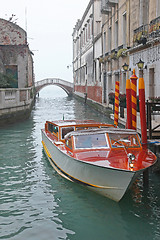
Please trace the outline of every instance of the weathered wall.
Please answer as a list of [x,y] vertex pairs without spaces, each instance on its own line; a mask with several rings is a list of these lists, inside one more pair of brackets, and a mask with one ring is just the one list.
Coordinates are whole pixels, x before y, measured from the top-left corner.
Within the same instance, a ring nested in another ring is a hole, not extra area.
[[0,124],[5,124],[23,119],[28,118],[34,101],[34,95],[33,88],[24,88],[22,89],[0,89]]
[[3,20],[5,19],[0,19],[0,72],[5,75],[10,76],[11,82],[11,88],[7,89],[0,89],[0,123],[4,123],[15,121],[28,117],[34,100],[34,95],[33,88],[34,84],[33,73],[33,63],[32,56],[27,43],[27,35],[25,31],[17,25],[9,21]]
[[0,19],[0,45],[23,45],[27,43],[27,36],[25,31],[17,25],[11,22],[7,21],[3,19]]
[[0,19],[0,72],[4,74],[6,74],[7,73],[6,66],[9,71],[13,68],[17,68],[17,72],[15,69],[15,74],[18,82],[17,87],[20,88],[28,87],[33,85],[33,62],[32,58],[31,53],[27,44],[27,35],[25,31],[14,23],[7,21],[3,19]]

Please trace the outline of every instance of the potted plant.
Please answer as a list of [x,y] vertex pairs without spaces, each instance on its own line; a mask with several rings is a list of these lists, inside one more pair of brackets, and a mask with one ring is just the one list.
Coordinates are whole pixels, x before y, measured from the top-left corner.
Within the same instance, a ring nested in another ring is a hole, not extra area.
[[110,56],[111,59],[116,59],[117,57],[116,53],[117,52],[113,51]]
[[100,63],[104,63],[104,58],[102,57],[100,57],[99,60]]
[[126,94],[119,94],[119,96],[120,106],[126,108]]
[[126,49],[120,48],[122,49],[119,49],[117,54],[117,58],[125,56],[127,56],[127,53],[124,51],[128,50]]
[[109,99],[109,103],[114,105],[115,97],[115,93],[111,92],[108,94]]

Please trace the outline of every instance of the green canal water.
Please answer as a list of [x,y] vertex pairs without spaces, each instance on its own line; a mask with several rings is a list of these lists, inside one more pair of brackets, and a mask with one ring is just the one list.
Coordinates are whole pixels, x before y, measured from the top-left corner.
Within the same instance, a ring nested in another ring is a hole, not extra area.
[[96,194],[77,184],[69,182],[58,175],[50,165],[42,149],[40,128],[43,128],[46,120],[62,119],[64,114],[65,119],[93,119],[108,122],[112,121],[108,118],[98,113],[89,107],[75,99],[67,97],[64,92],[56,88],[45,88],[40,92],[40,96],[36,101],[30,119],[20,123],[14,124],[0,128],[0,239],[25,240],[55,240],[59,239],[82,240],[115,240],[119,239],[126,240],[160,240],[160,172],[150,171],[149,180],[149,188],[143,186],[142,176],[138,179],[131,189],[125,196],[120,203],[118,203]]

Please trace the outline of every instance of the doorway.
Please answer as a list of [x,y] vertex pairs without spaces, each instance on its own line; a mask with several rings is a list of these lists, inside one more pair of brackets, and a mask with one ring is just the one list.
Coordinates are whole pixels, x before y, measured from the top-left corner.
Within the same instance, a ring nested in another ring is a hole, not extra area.
[[155,97],[155,73],[154,68],[150,68],[149,71],[149,99],[151,99]]

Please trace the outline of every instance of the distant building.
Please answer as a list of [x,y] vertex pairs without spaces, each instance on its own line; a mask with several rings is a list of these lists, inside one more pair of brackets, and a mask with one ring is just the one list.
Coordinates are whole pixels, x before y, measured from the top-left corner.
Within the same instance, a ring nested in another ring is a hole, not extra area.
[[27,42],[27,33],[21,28],[17,25],[11,22],[7,21],[3,19],[0,19],[0,72],[3,74],[9,75],[13,77],[15,81],[14,82],[12,86],[12,87],[17,88],[21,88],[30,87],[34,85],[33,72],[33,63],[32,54],[30,50],[29,49]]
[[27,41],[27,33],[21,28],[13,22],[0,19],[0,123],[5,123],[15,121],[29,116],[34,98],[34,83],[33,64],[32,53],[29,48]]
[[[110,93],[115,91],[115,81],[120,80],[120,93],[125,95],[125,88],[127,75],[131,76],[134,67],[139,78],[139,71],[137,64],[140,59],[144,62],[143,75],[145,80],[146,92],[146,98],[151,99],[160,97],[160,21],[160,0],[90,0],[81,20],[78,20],[73,31],[73,71],[75,94],[105,106],[109,106],[109,93]],[[123,68],[124,63],[129,65],[128,72],[124,71]]]

